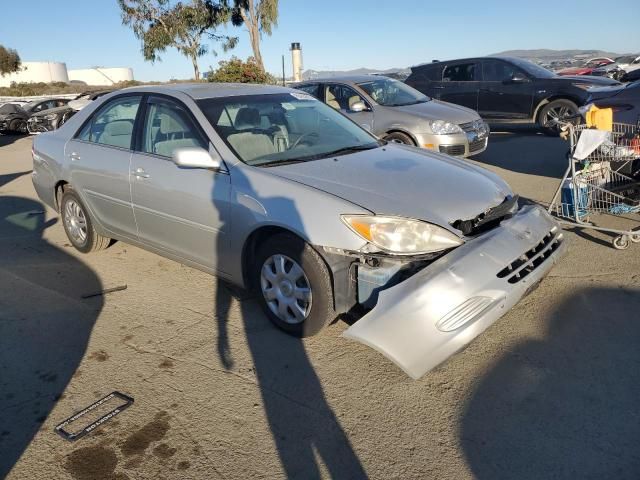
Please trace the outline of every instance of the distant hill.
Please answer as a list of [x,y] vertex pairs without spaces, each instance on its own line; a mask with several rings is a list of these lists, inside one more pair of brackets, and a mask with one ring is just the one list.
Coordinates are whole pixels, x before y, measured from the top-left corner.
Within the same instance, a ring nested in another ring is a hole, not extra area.
[[326,78],[347,75],[381,74],[400,73],[406,73],[407,75],[410,73],[410,69],[406,68],[393,68],[384,70],[380,70],[365,68],[357,68],[357,69],[342,71],[327,71],[305,70],[302,74],[303,80],[309,80],[319,78]]
[[518,57],[528,59],[535,59],[545,61],[562,60],[566,59],[581,58],[607,57],[614,58],[621,54],[597,50],[562,50],[540,49],[531,49],[529,50],[509,50],[492,54],[496,56],[507,56]]

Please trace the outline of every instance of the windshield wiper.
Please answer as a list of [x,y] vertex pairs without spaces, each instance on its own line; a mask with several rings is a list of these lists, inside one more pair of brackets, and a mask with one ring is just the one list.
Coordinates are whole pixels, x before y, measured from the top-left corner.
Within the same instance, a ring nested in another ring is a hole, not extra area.
[[316,155],[312,157],[306,157],[309,158],[324,158],[344,154],[361,151],[374,149],[380,146],[378,143],[372,143],[374,144],[357,145],[345,147],[332,151]]
[[281,160],[277,159],[275,160],[271,160],[264,162],[258,162],[251,165],[256,166],[260,166],[258,167],[267,166],[275,166],[292,164],[296,163],[300,163],[306,160],[298,158],[297,159]]

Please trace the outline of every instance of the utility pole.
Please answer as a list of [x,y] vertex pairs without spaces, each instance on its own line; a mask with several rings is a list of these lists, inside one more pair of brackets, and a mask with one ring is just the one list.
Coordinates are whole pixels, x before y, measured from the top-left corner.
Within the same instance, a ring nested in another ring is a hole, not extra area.
[[282,85],[285,86],[286,86],[285,75],[285,57],[286,56],[282,55]]

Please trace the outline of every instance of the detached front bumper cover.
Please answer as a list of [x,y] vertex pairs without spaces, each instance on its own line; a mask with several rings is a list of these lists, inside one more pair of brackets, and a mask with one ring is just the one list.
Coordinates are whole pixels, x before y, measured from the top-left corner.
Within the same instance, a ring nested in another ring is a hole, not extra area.
[[344,332],[343,336],[363,343],[378,351],[395,363],[413,379],[417,379],[463,348],[509,310],[536,284],[542,279],[567,249],[560,227],[542,208],[535,206],[523,207],[514,217],[503,221],[499,227],[467,242],[403,282],[379,293],[378,303],[372,310]]

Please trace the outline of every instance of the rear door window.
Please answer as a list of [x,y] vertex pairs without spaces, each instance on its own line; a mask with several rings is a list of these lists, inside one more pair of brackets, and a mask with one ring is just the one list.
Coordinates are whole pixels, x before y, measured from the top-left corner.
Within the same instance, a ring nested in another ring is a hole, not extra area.
[[130,149],[133,132],[134,123],[142,96],[127,96],[117,98],[110,101],[94,114],[91,120],[82,129],[79,133],[76,138],[80,140],[111,146]]
[[469,62],[467,63],[448,65],[444,68],[442,78],[443,81],[458,82],[463,82],[480,81],[480,74],[477,62]]

